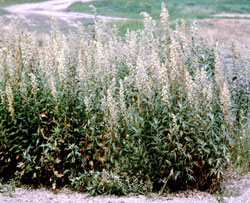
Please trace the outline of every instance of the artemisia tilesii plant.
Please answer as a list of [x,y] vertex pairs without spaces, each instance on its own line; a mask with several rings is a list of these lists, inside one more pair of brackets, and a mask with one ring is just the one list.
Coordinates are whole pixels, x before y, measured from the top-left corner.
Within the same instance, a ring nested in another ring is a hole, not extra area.
[[[224,169],[230,158],[230,141],[244,115],[237,112],[249,113],[249,99],[245,96],[240,98],[234,90],[242,80],[237,78],[237,84],[228,76],[220,54],[216,46],[198,36],[198,31],[194,25],[187,29],[184,20],[177,24],[174,30],[169,27],[167,8],[162,4],[160,27],[148,14],[144,13],[144,30],[128,31],[124,38],[120,37],[116,27],[108,27],[102,22],[98,21],[86,31],[80,24],[78,31],[67,36],[60,32],[53,18],[51,32],[40,44],[34,34],[18,26],[15,32],[9,31],[1,33],[0,48],[0,143],[0,175],[6,181],[10,178],[15,177],[24,183],[50,186],[54,188],[66,185],[95,194],[126,194],[130,192],[143,193],[149,192],[193,188],[204,190],[216,186],[219,182]],[[243,63],[239,63],[239,57],[235,55],[235,68],[245,68]],[[246,94],[250,92],[242,84],[242,91]]]
[[249,50],[240,47],[236,42],[232,44],[232,64],[230,64],[228,73],[230,80],[230,91],[232,100],[231,103],[233,107],[232,110],[235,116],[234,118],[237,124],[236,132],[233,136],[234,145],[232,149],[232,161],[233,167],[238,169],[241,172],[249,172],[250,166],[250,105],[250,59]]

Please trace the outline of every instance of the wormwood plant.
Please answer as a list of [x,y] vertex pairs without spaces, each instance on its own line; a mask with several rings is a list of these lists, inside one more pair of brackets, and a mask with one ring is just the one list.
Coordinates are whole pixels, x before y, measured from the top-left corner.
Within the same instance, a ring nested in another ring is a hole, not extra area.
[[238,171],[242,172],[246,172],[246,173],[250,171],[250,69],[250,65],[249,50],[240,49],[239,45],[237,43],[233,43],[232,48],[232,64],[229,70],[229,78],[232,97],[233,103],[232,110],[235,115],[234,119],[237,126],[234,133],[233,138],[232,157],[232,161],[233,167],[238,169]]
[[109,194],[113,193],[121,195],[131,192],[141,193],[192,188],[204,190],[218,185],[224,168],[229,160],[229,141],[235,130],[235,114],[232,110],[233,102],[230,86],[224,71],[224,66],[217,48],[198,36],[198,31],[194,25],[189,33],[182,20],[173,31],[169,26],[168,13],[164,4],[162,4],[161,27],[156,26],[156,22],[144,12],[144,30],[128,31],[124,39],[120,37],[116,27],[108,27],[98,20],[87,31],[80,25],[78,32],[66,36],[60,33],[53,19],[51,32],[40,45],[35,35],[20,27],[15,32],[9,31],[1,34],[0,51],[0,175],[6,181],[14,177],[25,183],[50,186],[54,188],[67,185],[81,191],[87,191],[91,194]]

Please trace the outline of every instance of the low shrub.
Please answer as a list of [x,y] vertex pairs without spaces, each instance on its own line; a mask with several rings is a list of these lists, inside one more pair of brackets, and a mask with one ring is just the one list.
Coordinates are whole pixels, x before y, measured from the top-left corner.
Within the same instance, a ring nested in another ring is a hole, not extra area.
[[224,169],[230,158],[230,141],[235,130],[235,114],[232,110],[234,105],[223,63],[216,46],[199,37],[195,26],[188,32],[182,20],[173,31],[169,26],[168,13],[163,3],[161,17],[161,27],[156,26],[156,22],[144,12],[144,30],[128,31],[124,39],[120,37],[115,27],[107,27],[104,23],[97,21],[87,29],[79,25],[78,32],[65,36],[58,30],[53,19],[51,33],[40,43],[34,34],[20,28],[13,31],[1,33],[0,51],[0,176],[6,181],[14,177],[24,183],[47,186],[56,188],[67,184],[76,189],[94,194],[115,194],[122,195],[132,192],[138,193],[195,188],[204,190],[218,186]]

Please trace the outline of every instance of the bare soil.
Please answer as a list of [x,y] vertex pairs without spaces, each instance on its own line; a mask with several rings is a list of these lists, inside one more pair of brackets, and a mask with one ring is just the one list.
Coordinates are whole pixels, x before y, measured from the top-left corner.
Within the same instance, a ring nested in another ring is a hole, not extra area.
[[206,202],[209,203],[213,203],[217,202],[215,197],[206,193],[198,192],[194,193],[190,193],[189,195],[182,194],[170,195],[166,197],[161,197],[156,195],[153,197],[148,197],[140,195],[139,196],[133,195],[128,196],[124,197],[110,196],[105,196],[89,197],[85,194],[77,193],[66,189],[55,195],[52,191],[49,191],[44,189],[34,190],[30,190],[19,188],[13,193],[13,197],[8,197],[10,196],[0,194],[0,202],[11,203],[16,203],[14,202],[23,203],[38,203],[36,202],[43,203],[72,203],[72,202],[77,203],[136,203],[154,203],[158,202],[175,203],[179,203],[183,202],[188,203],[202,203]]
[[214,203],[218,202],[231,203],[250,203],[250,173],[244,176],[234,175],[228,175],[224,183],[224,189],[222,194],[216,195],[212,195],[208,193],[204,192],[194,191],[188,191],[174,194],[170,194],[166,196],[160,196],[156,194],[151,194],[150,197],[145,196],[141,195],[129,195],[124,197],[110,196],[104,196],[90,197],[86,194],[72,191],[68,189],[63,189],[56,193],[51,190],[41,189],[31,189],[17,188],[12,194],[11,198],[8,193],[0,193],[0,202],[7,203],[73,203],[71,202],[78,203],[154,203],[158,202],[171,203]]
[[[232,43],[235,42],[241,46],[241,48],[245,49],[250,50],[250,19],[207,19],[199,21],[200,29],[201,34],[205,37],[215,40],[219,41],[220,45],[222,49],[226,55],[230,55],[231,54],[230,50],[231,50]],[[235,14],[228,14],[228,16],[231,15],[231,16],[235,16]]]
[[231,18],[250,18],[250,14],[245,14],[231,13],[221,13],[219,14],[215,14],[214,17],[218,17]]

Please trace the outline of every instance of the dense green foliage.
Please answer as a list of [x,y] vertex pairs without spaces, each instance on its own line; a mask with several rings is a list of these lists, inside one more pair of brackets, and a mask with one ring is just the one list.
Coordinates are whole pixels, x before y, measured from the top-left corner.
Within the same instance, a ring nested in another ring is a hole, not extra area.
[[250,172],[250,67],[249,50],[245,50],[242,54],[238,45],[232,44],[232,66],[229,67],[229,69],[231,91],[233,103],[232,110],[235,115],[235,121],[237,125],[233,139],[234,141],[232,151],[232,158],[233,166],[241,172]]
[[[122,195],[131,192],[139,193],[194,188],[204,190],[218,185],[224,168],[230,160],[231,141],[235,132],[240,132],[243,128],[238,127],[249,113],[248,87],[249,79],[247,71],[241,71],[244,84],[240,83],[240,78],[232,79],[239,76],[239,71],[233,77],[225,75],[225,68],[216,47],[198,36],[195,26],[187,33],[184,20],[173,30],[169,27],[168,14],[163,4],[161,16],[161,27],[157,27],[151,17],[144,13],[144,29],[136,32],[128,32],[123,40],[119,35],[116,28],[110,28],[98,21],[86,32],[82,26],[78,32],[65,37],[52,22],[52,32],[40,44],[34,35],[14,25],[15,31],[1,32],[0,54],[0,176],[6,181],[14,177],[24,183],[57,187],[68,185],[78,190],[87,191],[91,194],[115,194]],[[247,70],[243,62],[235,57],[234,70]],[[241,85],[241,95],[237,85]],[[235,48],[236,57],[238,52]]]

